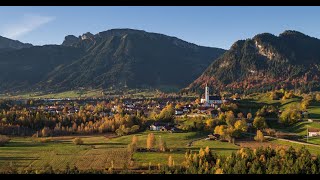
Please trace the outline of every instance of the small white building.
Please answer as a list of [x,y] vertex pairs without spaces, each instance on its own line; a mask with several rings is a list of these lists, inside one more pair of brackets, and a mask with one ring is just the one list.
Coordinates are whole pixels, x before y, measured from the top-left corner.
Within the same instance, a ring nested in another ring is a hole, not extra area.
[[308,128],[308,136],[311,137],[320,136],[320,129],[310,128]]
[[150,130],[153,131],[160,131],[161,128],[165,126],[157,126],[153,124],[153,125],[150,126]]
[[206,84],[205,91],[205,98],[203,98],[199,101],[204,104],[204,106],[210,107],[208,106],[216,107],[222,104],[223,104],[223,99],[222,101],[221,96],[215,95],[210,95],[209,92],[209,88]]
[[175,111],[175,115],[180,115],[184,114],[184,111],[181,109],[176,109]]

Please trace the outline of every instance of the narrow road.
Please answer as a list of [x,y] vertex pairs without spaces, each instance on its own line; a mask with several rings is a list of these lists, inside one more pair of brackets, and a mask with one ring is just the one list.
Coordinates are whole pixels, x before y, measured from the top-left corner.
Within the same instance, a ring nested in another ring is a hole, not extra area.
[[320,147],[320,145],[313,144],[305,142],[295,141],[296,140],[291,140],[280,138],[278,138],[270,136],[264,136],[267,138],[275,139],[285,141],[299,144],[311,146],[318,147]]

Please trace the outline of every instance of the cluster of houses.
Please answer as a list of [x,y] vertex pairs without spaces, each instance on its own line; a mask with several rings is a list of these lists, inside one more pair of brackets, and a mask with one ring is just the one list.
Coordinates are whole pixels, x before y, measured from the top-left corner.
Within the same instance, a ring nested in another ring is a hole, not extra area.
[[[219,95],[210,95],[209,91],[209,87],[206,85],[205,89],[204,98],[201,98],[198,108],[196,110],[197,113],[202,114],[206,114],[215,117],[218,115],[219,111],[220,108],[222,104],[227,104],[231,102],[232,100],[227,98],[223,98]],[[193,106],[194,105],[188,104],[190,105],[185,105],[184,107],[175,110],[175,115],[181,115],[186,114],[190,112]],[[235,98],[234,101],[236,101],[240,100],[240,98]]]
[[175,109],[175,115],[180,115],[185,114],[191,112],[191,110],[193,106],[192,104],[189,104],[185,105],[182,107],[178,109]]
[[148,115],[149,113],[150,112],[154,110],[159,113],[167,104],[172,103],[174,102],[169,100],[157,101],[151,101],[148,103],[147,104],[140,100],[128,100],[123,103],[114,105],[111,110],[114,112],[116,112],[119,107],[120,107],[125,111],[129,113],[134,113],[138,111],[142,112],[144,115]]

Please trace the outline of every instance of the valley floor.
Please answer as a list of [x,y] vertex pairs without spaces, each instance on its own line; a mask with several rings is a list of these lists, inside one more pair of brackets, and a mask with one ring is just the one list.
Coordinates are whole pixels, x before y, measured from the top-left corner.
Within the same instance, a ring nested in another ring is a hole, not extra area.
[[[57,137],[52,138],[52,142],[41,142],[35,141],[31,138],[13,137],[10,143],[0,148],[0,171],[11,165],[19,170],[24,170],[31,167],[35,169],[42,168],[47,165],[51,165],[55,169],[65,169],[68,164],[71,168],[75,166],[81,170],[94,169],[104,169],[113,166],[117,169],[123,168],[128,159],[127,146],[131,141],[133,135],[117,137],[113,134],[108,134],[104,135],[80,136],[84,140],[84,145],[75,145],[72,141],[75,137],[71,136]],[[170,154],[177,165],[183,162],[186,150],[190,150],[194,152],[198,152],[200,148],[204,148],[207,146],[213,151],[219,154],[225,155],[229,155],[242,147],[257,148],[261,146],[268,146],[275,148],[280,146],[285,147],[293,146],[299,148],[305,145],[275,139],[264,143],[260,143],[250,140],[238,141],[234,144],[226,142],[204,140],[207,134],[194,132],[181,133],[153,132],[158,141],[160,137],[165,141],[170,151],[166,152],[135,152],[133,156],[133,161],[128,168],[133,169],[147,169],[149,165],[154,166],[161,164],[167,164]],[[138,147],[146,147],[146,142],[147,136],[150,131],[135,134],[138,136]],[[320,154],[320,148],[307,145],[306,147],[313,154]]]

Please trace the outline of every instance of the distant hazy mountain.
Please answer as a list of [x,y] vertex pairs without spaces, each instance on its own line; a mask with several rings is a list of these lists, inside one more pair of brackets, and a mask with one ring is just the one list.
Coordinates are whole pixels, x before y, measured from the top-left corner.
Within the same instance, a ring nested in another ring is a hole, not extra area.
[[32,45],[33,44],[23,43],[19,41],[13,40],[0,36],[0,52],[14,50],[19,49],[32,47]]
[[292,89],[299,89],[304,91],[315,90],[319,90],[320,64],[320,40],[306,35],[296,31],[286,31],[277,36],[267,33],[259,34],[251,39],[236,41],[226,53],[212,63],[199,78],[189,85],[185,90],[190,91],[202,92],[203,88],[207,82],[214,91],[228,90],[240,92],[250,92],[265,91],[273,89],[285,88]]
[[194,44],[186,42],[177,38],[155,33],[149,33],[141,30],[123,29],[112,29],[94,35],[90,33],[86,33],[79,37],[70,35],[65,37],[65,41],[59,46],[50,46],[36,47],[3,53],[0,53],[0,64],[2,64],[0,71],[0,87],[2,90],[13,89],[37,89],[64,90],[82,87],[95,88],[123,87],[136,88],[148,87],[157,88],[181,88],[186,86],[202,74],[211,62],[226,51],[222,49],[198,46]]

